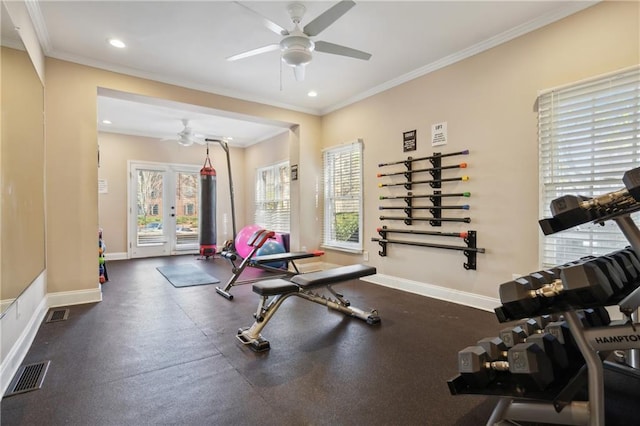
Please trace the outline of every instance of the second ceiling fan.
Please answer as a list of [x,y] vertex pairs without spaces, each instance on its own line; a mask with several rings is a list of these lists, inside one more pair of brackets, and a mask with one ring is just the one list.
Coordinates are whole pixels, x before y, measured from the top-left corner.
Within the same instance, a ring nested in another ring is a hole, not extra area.
[[280,49],[282,61],[293,68],[296,80],[304,81],[305,67],[311,60],[313,51],[339,55],[368,61],[371,57],[370,53],[324,41],[314,41],[310,38],[319,34],[342,16],[354,6],[355,2],[348,0],[342,0],[325,11],[301,29],[299,25],[306,10],[302,3],[290,3],[287,8],[294,26],[293,30],[288,30],[273,22],[256,11],[241,3],[236,3],[260,18],[266,27],[277,34],[283,36],[280,42],[254,49],[228,57],[227,60],[233,61]]

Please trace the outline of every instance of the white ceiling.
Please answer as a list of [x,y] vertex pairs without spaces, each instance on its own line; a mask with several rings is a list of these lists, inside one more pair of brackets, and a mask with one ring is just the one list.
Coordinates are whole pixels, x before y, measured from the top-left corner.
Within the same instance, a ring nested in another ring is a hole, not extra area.
[[[291,68],[281,63],[279,50],[231,62],[225,58],[244,51],[279,42],[280,36],[265,27],[259,17],[240,5],[229,1],[40,1],[27,4],[46,55],[53,57],[205,91],[321,115],[477,53],[567,16],[596,3],[592,1],[360,1],[344,15],[314,38],[372,53],[371,60],[365,61],[315,51],[306,71],[305,81],[296,81]],[[102,93],[99,102],[99,119],[109,119],[114,123],[104,130],[165,138],[174,137],[182,128],[181,119],[188,118],[195,132],[217,137],[230,136],[238,143],[246,145],[286,130],[286,123],[257,122],[249,117],[231,116],[222,112],[111,93]],[[286,29],[293,29],[287,10],[288,1],[248,1],[242,3]],[[307,10],[300,26],[305,25],[337,2],[312,1],[303,3]],[[105,41],[112,36],[121,39],[128,45],[125,49],[114,49]],[[319,93],[314,99],[306,95],[311,89]]]

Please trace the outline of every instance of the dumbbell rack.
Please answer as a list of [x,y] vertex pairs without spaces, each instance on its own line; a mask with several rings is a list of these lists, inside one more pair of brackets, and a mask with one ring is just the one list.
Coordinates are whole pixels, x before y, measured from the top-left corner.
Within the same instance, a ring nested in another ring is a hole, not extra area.
[[[543,391],[531,391],[520,388],[516,380],[506,378],[483,389],[475,389],[469,386],[461,375],[448,381],[449,389],[452,395],[467,394],[501,396],[487,424],[493,426],[503,420],[518,421],[527,421],[558,424],[575,425],[602,426],[605,422],[603,358],[600,356],[615,350],[637,351],[640,347],[640,324],[635,317],[635,322],[602,327],[584,328],[575,310],[568,310],[555,312],[563,315],[568,324],[574,339],[585,361],[578,370],[575,365],[566,371],[562,377],[557,377],[553,384]],[[637,312],[640,301],[640,286],[617,303],[623,312]],[[575,396],[586,386],[588,390],[588,401],[574,401]],[[499,321],[504,322],[520,319],[499,315]],[[623,373],[635,374],[622,366]],[[553,312],[548,309],[540,314]]]
[[[584,328],[575,310],[594,306],[547,305],[536,314],[562,313],[571,331],[573,338],[585,361],[584,368],[558,380],[543,392],[527,392],[504,383],[484,389],[471,389],[461,375],[448,382],[451,394],[480,394],[501,396],[486,425],[493,425],[508,421],[528,421],[558,424],[600,426],[605,425],[604,366],[631,376],[640,380],[640,324],[638,320],[638,311],[640,304],[640,287],[625,289],[608,300],[607,306],[618,306],[626,319],[624,323],[602,327]],[[546,236],[586,222],[602,223],[607,220],[614,220],[630,244],[636,257],[640,257],[640,230],[629,214],[640,210],[640,168],[626,172],[623,179],[627,189],[609,193],[593,199],[571,196],[552,202],[553,218],[540,220],[540,226]],[[625,367],[602,360],[613,350],[625,350],[629,366]],[[508,310],[497,308],[496,313],[500,323],[523,318],[508,314]],[[588,395],[588,401],[573,401],[574,396],[583,388],[586,380]]]

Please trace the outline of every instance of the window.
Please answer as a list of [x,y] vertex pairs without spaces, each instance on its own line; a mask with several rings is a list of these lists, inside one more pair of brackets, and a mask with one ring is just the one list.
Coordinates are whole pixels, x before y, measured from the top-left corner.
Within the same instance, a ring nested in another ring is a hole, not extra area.
[[290,229],[290,173],[289,162],[285,161],[274,165],[258,169],[256,174],[255,209],[255,224],[259,225],[263,228],[279,232],[288,233]]
[[[540,217],[550,217],[550,201],[566,194],[594,196],[623,188],[622,177],[624,172],[640,165],[640,68],[636,68],[546,92],[539,96],[538,103],[540,206]],[[629,244],[613,221],[608,221],[603,225],[586,224],[544,237],[541,248],[541,258],[544,266],[560,265],[587,255],[603,255]]]
[[328,149],[323,152],[324,206],[324,216],[322,241],[324,246],[352,251],[361,251],[363,247],[362,234],[362,140],[357,142]]

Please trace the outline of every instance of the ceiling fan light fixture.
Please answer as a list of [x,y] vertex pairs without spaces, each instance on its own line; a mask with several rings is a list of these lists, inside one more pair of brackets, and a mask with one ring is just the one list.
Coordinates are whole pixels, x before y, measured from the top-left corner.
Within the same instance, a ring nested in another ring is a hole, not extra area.
[[282,61],[288,65],[293,67],[307,64],[311,61],[312,57],[311,53],[306,50],[297,49],[293,48],[283,52],[282,57]]
[[180,136],[179,140],[178,138],[178,143],[183,146],[188,147],[186,146],[190,146],[193,144],[193,140],[191,138],[183,136]]
[[314,42],[306,36],[291,35],[286,37],[281,41],[280,46],[282,53],[282,61],[291,66],[296,66],[308,64],[312,58],[312,52],[315,46]]

